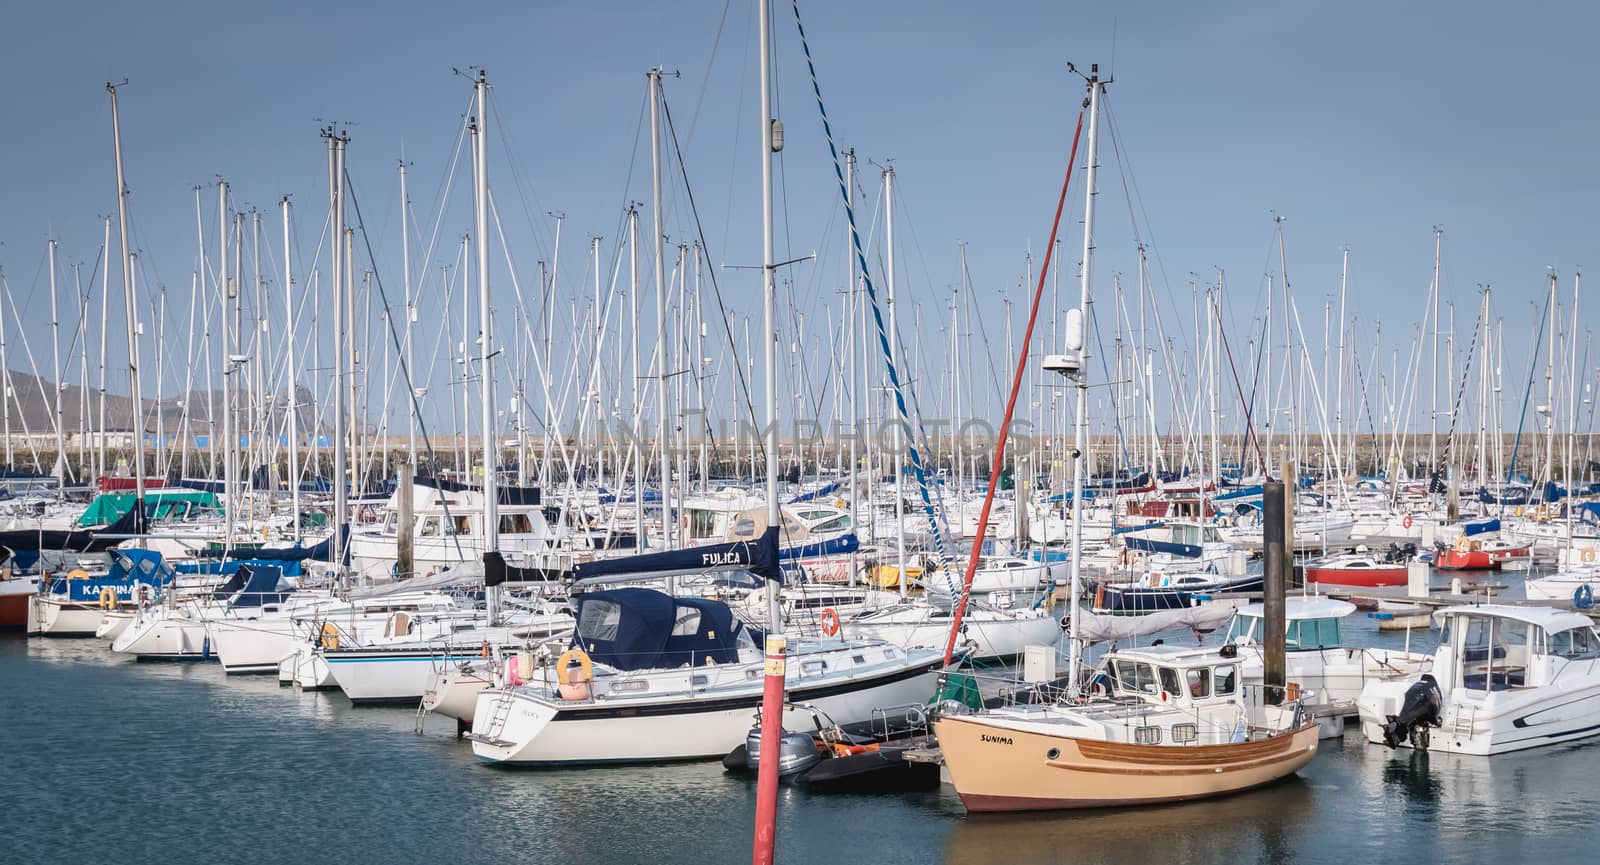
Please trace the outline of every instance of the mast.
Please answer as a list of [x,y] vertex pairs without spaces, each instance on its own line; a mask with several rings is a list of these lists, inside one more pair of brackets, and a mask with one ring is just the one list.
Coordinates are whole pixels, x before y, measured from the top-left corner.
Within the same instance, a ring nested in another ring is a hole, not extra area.
[[[481,69],[475,83],[476,107],[474,146],[475,180],[475,227],[477,247],[480,328],[481,432],[483,436],[484,479],[483,484],[484,553],[483,558],[487,576],[500,557],[498,543],[499,524],[498,515],[497,470],[499,450],[495,437],[493,384],[490,363],[493,354],[487,223],[487,97],[488,85],[485,71]],[[492,625],[497,619],[498,586],[488,586],[486,590],[487,616]]]
[[57,484],[58,492],[64,491],[66,470],[65,441],[61,396],[62,390],[59,335],[59,322],[57,288],[57,241],[51,238],[48,243],[49,288],[50,296],[53,360],[52,382],[54,393],[53,407],[54,429],[57,451],[53,471]]
[[348,357],[344,350],[346,323],[344,294],[349,290],[344,277],[344,166],[349,137],[347,133],[335,133],[330,126],[324,134],[329,140],[330,175],[333,218],[330,233],[331,253],[334,365],[332,386],[334,427],[333,444],[333,476],[335,519],[333,542],[335,570],[341,590],[347,589],[345,568],[346,542],[344,535],[349,517],[348,497],[345,398],[344,390]]
[[667,439],[667,400],[666,377],[667,316],[662,215],[662,182],[660,126],[659,116],[662,97],[661,70],[658,66],[648,71],[650,110],[653,239],[657,321],[656,355],[657,359],[656,391],[657,401],[656,447],[660,473],[660,503],[664,548],[673,546],[674,526],[669,499],[670,473]]
[[300,539],[300,474],[298,432],[298,401],[297,370],[295,353],[296,333],[294,290],[291,264],[290,209],[289,197],[285,195],[281,200],[283,243],[283,280],[285,303],[288,394],[286,402],[289,469],[293,525],[292,536],[296,545]]
[[[399,161],[399,174],[402,217],[402,264],[405,298],[404,346],[405,350],[405,378],[409,385],[414,369],[413,328],[416,317],[414,305],[409,246],[409,203],[406,180],[406,165],[403,159]],[[412,387],[408,385],[406,407],[408,415],[408,462],[414,467],[417,461],[416,418],[416,396]],[[525,465],[525,461],[519,455],[519,465]]]
[[[107,386],[106,358],[109,327],[109,295],[110,217],[104,219],[104,232],[102,264],[102,300],[99,356],[98,423],[96,471],[96,478],[106,476],[106,428],[105,413]],[[0,365],[4,365],[3,348],[3,335],[0,335]]]
[[629,436],[629,460],[634,476],[633,484],[635,517],[635,551],[641,550],[645,537],[645,528],[643,502],[643,482],[645,475],[642,464],[643,455],[639,443],[638,421],[642,413],[643,405],[640,393],[639,295],[638,252],[637,248],[638,228],[638,216],[636,203],[630,202],[627,211],[629,227],[631,323],[630,327],[632,342],[632,383],[629,394],[633,404],[632,429]]
[[1439,348],[1439,320],[1438,316],[1440,285],[1440,259],[1442,231],[1438,225],[1434,226],[1435,244],[1432,283],[1430,294],[1431,313],[1433,329],[1432,337],[1432,361],[1430,379],[1430,404],[1429,469],[1431,475],[1438,472],[1437,460],[1438,378]]
[[1338,337],[1337,344],[1338,357],[1337,374],[1337,387],[1334,410],[1335,436],[1334,434],[1335,449],[1343,450],[1343,419],[1342,415],[1345,385],[1344,380],[1346,363],[1345,348],[1346,324],[1346,295],[1348,272],[1349,246],[1344,246],[1342,253],[1339,299]]
[[[781,125],[772,115],[770,0],[760,0],[760,97],[761,123],[759,132],[762,196],[763,313],[764,322],[766,421],[764,436],[768,530],[777,530],[782,526],[778,489],[778,459],[779,455],[777,395],[777,328],[775,271],[772,156],[782,146]],[[765,586],[769,616],[769,632],[779,634],[784,632],[777,581],[767,580]]]
[[[126,314],[125,319],[128,347],[132,428],[135,476],[135,501],[133,506],[140,515],[144,511],[145,479],[143,457],[143,420],[136,331],[135,327],[136,309],[131,278],[132,270],[129,258],[125,176],[123,166],[116,86],[108,82],[106,88],[111,98],[117,186],[118,216]],[[9,429],[9,415],[7,415],[7,461],[11,461]],[[0,339],[0,365],[3,365],[3,339]],[[140,539],[139,546],[144,547],[144,540]],[[142,518],[137,523],[142,527]]]
[[1076,689],[1082,660],[1082,642],[1078,639],[1081,604],[1083,492],[1088,443],[1087,427],[1088,419],[1088,341],[1081,336],[1087,327],[1089,306],[1091,301],[1094,212],[1095,208],[1098,140],[1098,102],[1104,86],[1098,77],[1098,64],[1093,64],[1089,78],[1089,132],[1087,156],[1083,246],[1080,274],[1080,338],[1083,344],[1078,347],[1080,370],[1077,380],[1073,458],[1071,543],[1070,564],[1071,594],[1069,609],[1069,687]]
[[[890,165],[883,169],[885,213],[885,260],[887,295],[890,364],[899,370],[900,359],[896,296],[894,209],[894,167]],[[902,424],[894,424],[892,464],[895,475],[893,484],[897,571],[897,588],[902,601],[907,597],[906,559],[904,521],[904,476]],[[774,323],[770,320],[766,323],[771,327]],[[981,537],[974,542],[982,543]]]
[[236,474],[237,436],[233,426],[234,414],[232,400],[234,375],[237,371],[231,358],[230,301],[236,290],[236,283],[228,277],[229,240],[228,235],[227,197],[228,184],[219,180],[218,189],[219,212],[218,217],[220,251],[218,272],[220,277],[221,363],[223,374],[222,415],[222,446],[223,450],[225,534],[224,543],[231,546],[235,530],[238,504],[234,492]]

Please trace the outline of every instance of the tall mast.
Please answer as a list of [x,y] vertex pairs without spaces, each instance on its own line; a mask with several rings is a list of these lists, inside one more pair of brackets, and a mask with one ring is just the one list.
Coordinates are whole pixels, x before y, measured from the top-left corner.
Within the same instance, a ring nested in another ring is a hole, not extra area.
[[1343,448],[1343,419],[1342,415],[1344,396],[1344,379],[1346,362],[1345,353],[1346,319],[1346,293],[1348,273],[1349,247],[1345,246],[1342,253],[1339,299],[1338,336],[1337,345],[1338,358],[1337,369],[1337,384],[1334,407],[1334,416],[1335,430],[1334,441],[1336,450]]
[[[414,371],[413,328],[415,317],[409,246],[409,203],[406,180],[406,165],[403,159],[399,163],[399,173],[401,204],[402,240],[402,266],[405,296],[404,344],[405,350],[405,380],[410,383]],[[416,396],[412,387],[407,387],[406,409],[408,416],[408,462],[414,467],[417,461],[416,418]],[[519,465],[526,463],[519,457]]]
[[1429,469],[1430,475],[1438,471],[1437,460],[1438,378],[1439,350],[1439,320],[1438,316],[1440,287],[1440,257],[1442,237],[1442,231],[1439,226],[1434,226],[1435,248],[1430,302],[1433,331],[1432,336],[1432,361],[1430,373],[1430,404]]
[[[859,407],[861,396],[857,371],[857,356],[854,334],[858,321],[854,311],[857,303],[856,288],[856,273],[857,261],[854,255],[846,254],[847,266],[847,279],[846,290],[851,312],[849,319],[851,327],[846,337],[848,347],[851,403],[850,426],[852,434],[849,439],[849,494],[851,525],[856,532],[861,532],[858,502],[858,425],[860,416]],[[844,152],[844,165],[846,184],[846,205],[853,211],[855,203],[854,196],[856,157],[852,147]],[[845,222],[846,244],[853,242],[848,218]],[[855,557],[852,556],[851,572],[853,585],[855,570]]]
[[219,181],[218,188],[219,262],[221,339],[220,348],[223,377],[222,412],[222,442],[224,467],[225,535],[224,543],[231,545],[235,530],[238,502],[235,495],[237,436],[233,424],[234,413],[232,399],[236,369],[231,358],[230,301],[237,289],[236,283],[228,277],[229,248],[227,202],[227,181]]
[[346,423],[344,390],[348,357],[344,349],[346,323],[344,295],[349,290],[344,277],[344,164],[349,138],[347,133],[335,133],[331,127],[324,133],[329,142],[330,172],[330,193],[332,200],[331,254],[334,366],[332,387],[334,428],[333,478],[335,518],[333,541],[335,571],[341,589],[347,588],[345,567],[346,541],[344,534],[349,516],[348,500]]
[[[118,203],[118,216],[126,314],[125,319],[128,347],[133,450],[133,460],[135,471],[135,501],[133,507],[142,514],[145,494],[145,475],[143,457],[143,420],[138,351],[135,321],[137,315],[132,284],[132,269],[129,257],[125,178],[123,166],[116,86],[108,82],[106,88],[111,97]],[[7,458],[9,464],[11,458],[8,423],[7,428]],[[0,365],[3,365],[3,343],[0,343]],[[144,547],[142,538],[139,543]]]
[[1069,687],[1076,689],[1082,660],[1082,644],[1078,637],[1081,605],[1083,488],[1088,446],[1088,394],[1087,389],[1088,341],[1081,336],[1087,330],[1091,298],[1094,213],[1095,209],[1098,141],[1098,102],[1104,86],[1098,77],[1098,65],[1093,64],[1089,78],[1089,131],[1087,157],[1083,245],[1080,273],[1080,337],[1082,344],[1078,348],[1080,371],[1077,379],[1073,457],[1072,508],[1070,568],[1071,588],[1069,634]]
[[[106,358],[109,327],[109,295],[110,217],[104,219],[104,232],[102,264],[102,298],[99,358],[97,458],[96,463],[96,478],[106,475],[106,428],[105,413],[107,386]],[[4,363],[3,350],[0,350],[0,366]],[[0,346],[3,346],[3,336],[0,336]]]
[[292,537],[297,545],[300,539],[300,473],[298,435],[298,404],[297,369],[295,352],[296,332],[294,289],[291,264],[290,202],[286,194],[281,200],[283,243],[283,283],[285,302],[288,395],[286,403],[289,469],[293,524]]
[[629,436],[630,460],[634,478],[633,482],[635,515],[635,551],[642,548],[645,535],[643,500],[643,482],[645,475],[642,464],[643,455],[639,443],[639,422],[643,404],[640,393],[639,290],[637,241],[638,237],[638,216],[636,204],[630,202],[628,209],[630,264],[630,285],[632,356],[632,384],[629,391],[632,402],[632,429]]
[[61,396],[62,392],[57,287],[57,241],[51,238],[48,242],[48,256],[53,358],[52,382],[54,391],[53,410],[55,439],[57,452],[53,470],[59,492],[64,490],[66,470],[65,441]]
[[[890,365],[896,369],[900,369],[899,336],[897,326],[894,213],[894,167],[890,165],[883,169],[885,216],[886,274]],[[904,522],[904,478],[902,424],[894,424],[892,465],[895,473],[893,488],[895,499],[894,510],[897,565],[897,589],[902,600],[907,596],[906,560]],[[981,538],[974,542],[981,543]]]
[[[766,424],[764,435],[768,529],[780,529],[782,524],[778,490],[778,459],[779,455],[777,395],[777,324],[775,272],[772,156],[781,146],[781,127],[772,115],[770,0],[760,0],[759,18],[760,36],[760,90],[761,123],[759,135],[762,193],[763,315],[764,320]],[[768,580],[765,587],[769,616],[769,631],[782,634],[783,626],[777,581]]]
[[667,436],[667,395],[666,380],[667,316],[662,213],[662,181],[660,124],[659,117],[662,98],[661,69],[657,67],[648,71],[650,109],[653,239],[657,321],[656,353],[657,365],[656,385],[657,411],[656,443],[660,474],[660,505],[662,516],[663,545],[670,548],[673,544],[675,526],[672,517],[669,493],[671,475]]
[[[477,245],[480,333],[481,432],[483,436],[484,558],[486,572],[490,569],[491,561],[499,558],[498,536],[499,532],[497,478],[499,451],[495,433],[493,377],[490,364],[493,353],[487,222],[487,97],[488,85],[485,71],[481,69],[474,85],[476,99],[474,157],[476,182],[475,195],[475,228]],[[486,589],[487,613],[491,625],[496,621],[498,587],[491,586]]]

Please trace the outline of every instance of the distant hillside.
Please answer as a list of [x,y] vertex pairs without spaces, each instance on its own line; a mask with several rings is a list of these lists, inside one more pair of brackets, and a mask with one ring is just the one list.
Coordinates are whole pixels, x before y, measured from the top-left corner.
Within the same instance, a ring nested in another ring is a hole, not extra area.
[[[143,402],[144,430],[152,433],[159,426],[168,434],[178,432],[187,412],[189,431],[201,434],[209,430],[213,410],[220,424],[223,392],[198,390],[183,396],[168,396],[158,401],[148,398]],[[13,369],[9,374],[11,389],[9,404],[11,430],[15,435],[26,431],[37,434],[53,431],[54,383]],[[97,430],[100,415],[98,390],[91,388],[86,395],[80,385],[68,383],[61,392],[63,427],[70,434],[85,428]],[[105,425],[108,432],[122,432],[132,429],[132,399],[111,393],[108,389],[105,399]],[[311,430],[315,415],[309,389],[300,386],[297,396],[300,429]],[[282,422],[287,406],[284,394],[267,395],[269,419],[273,427]],[[249,406],[249,394],[235,394],[237,404],[243,408]],[[84,424],[85,396],[88,422]]]

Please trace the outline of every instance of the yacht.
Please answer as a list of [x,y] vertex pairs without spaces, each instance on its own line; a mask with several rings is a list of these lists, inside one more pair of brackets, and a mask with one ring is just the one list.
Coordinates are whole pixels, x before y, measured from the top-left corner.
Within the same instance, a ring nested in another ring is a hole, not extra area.
[[[718,759],[745,741],[752,714],[763,699],[764,658],[751,633],[724,603],[708,599],[675,597],[647,588],[623,588],[588,592],[577,598],[577,628],[568,652],[524,683],[514,667],[501,685],[479,692],[469,739],[480,760],[504,764],[540,765]],[[931,696],[943,653],[930,650],[907,650],[881,641],[801,638],[791,641],[787,665],[787,699],[794,704],[809,704],[842,724],[867,719],[882,708],[924,703]],[[786,712],[788,724],[810,723],[809,711]]]
[[1442,633],[1430,673],[1398,681],[1369,682],[1363,689],[1358,705],[1363,732],[1371,743],[1476,755],[1494,755],[1600,735],[1600,640],[1588,615],[1538,606],[1483,605],[1446,608],[1434,614]]

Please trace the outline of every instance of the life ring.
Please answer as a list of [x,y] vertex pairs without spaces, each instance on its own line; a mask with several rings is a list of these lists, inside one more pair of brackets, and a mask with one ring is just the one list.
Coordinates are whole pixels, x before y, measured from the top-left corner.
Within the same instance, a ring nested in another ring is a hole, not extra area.
[[1582,561],[1586,563],[1591,563],[1595,561],[1596,557],[1595,550],[1591,547],[1582,551]]
[[84,569],[79,568],[68,571],[67,578],[69,580],[79,580],[86,579],[90,576]]
[[1524,510],[1523,506],[1517,506],[1514,512],[1516,517],[1522,517],[1524,514]]
[[822,609],[820,616],[820,622],[821,630],[823,634],[830,637],[838,635],[840,631],[840,622],[838,614],[832,607]]
[[338,627],[329,621],[322,626],[319,636],[319,641],[323,649],[336,650],[340,647],[340,637]]
[[1407,514],[1403,518],[1401,522],[1403,529],[1410,529],[1413,525],[1413,519],[1411,515]]
[[[589,655],[581,649],[574,648],[566,651],[557,660],[556,669],[559,684],[565,686],[582,684],[586,685],[593,679],[593,664]],[[577,661],[581,668],[581,680],[572,680],[569,670],[569,666],[573,659]]]
[[1465,553],[1469,551],[1471,542],[1464,536],[1459,538],[1456,547],[1457,552]]
[[106,611],[113,611],[117,609],[119,601],[116,591],[110,587],[101,588],[99,595],[99,606]]

